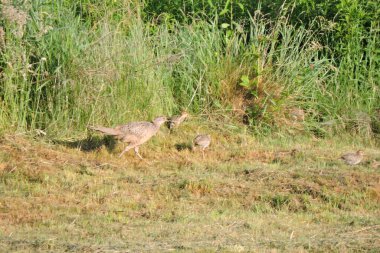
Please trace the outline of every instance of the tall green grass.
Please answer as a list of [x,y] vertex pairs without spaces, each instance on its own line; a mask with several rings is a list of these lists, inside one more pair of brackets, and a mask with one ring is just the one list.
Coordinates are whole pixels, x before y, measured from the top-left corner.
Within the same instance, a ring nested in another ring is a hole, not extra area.
[[[298,107],[306,110],[309,122],[314,123],[351,114],[347,108],[353,107],[358,111],[371,113],[379,102],[378,87],[378,76],[374,62],[377,58],[376,50],[378,30],[374,28],[372,43],[366,45],[367,53],[354,59],[348,57],[341,61],[339,66],[334,66],[334,61],[323,55],[328,46],[319,44],[318,31],[295,27],[289,23],[285,14],[274,20],[269,20],[259,12],[255,13],[249,22],[250,31],[244,32],[239,24],[220,24],[217,20],[195,17],[185,24],[159,17],[149,22],[142,21],[140,3],[102,6],[85,2],[80,5],[75,1],[63,2],[57,1],[32,1],[31,5],[11,6],[17,9],[24,9],[28,17],[26,25],[19,28],[15,21],[3,17],[0,22],[5,31],[5,43],[0,52],[0,124],[3,129],[25,130],[42,129],[53,135],[71,135],[73,131],[82,131],[90,124],[114,125],[132,120],[146,120],[162,114],[168,115],[185,109],[195,114],[208,114],[218,110],[228,113],[236,96],[242,96],[246,105],[241,108],[248,117],[251,125],[270,129],[283,126],[281,119],[286,117],[288,108]],[[24,35],[18,36],[13,29],[21,29]]]

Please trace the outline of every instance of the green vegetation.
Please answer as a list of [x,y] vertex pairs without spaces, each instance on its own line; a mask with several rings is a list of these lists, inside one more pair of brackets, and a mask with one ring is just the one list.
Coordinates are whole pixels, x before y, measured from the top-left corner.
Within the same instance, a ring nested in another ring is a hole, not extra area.
[[336,5],[312,1],[288,2],[265,2],[253,7],[246,1],[205,1],[171,1],[171,5],[163,1],[147,1],[143,4],[137,1],[73,1],[3,1],[1,5],[0,39],[0,120],[1,128],[24,130],[42,129],[50,135],[68,136],[75,132],[82,132],[87,125],[94,123],[114,124],[135,119],[149,118],[161,114],[170,114],[183,109],[199,114],[234,116],[240,121],[244,118],[256,131],[282,129],[288,111],[292,108],[302,108],[307,114],[305,126],[307,130],[325,132],[319,123],[334,122],[334,127],[351,131],[351,126],[363,121],[363,116],[371,121],[376,120],[375,113],[380,103],[379,80],[379,17],[377,1],[343,1]]

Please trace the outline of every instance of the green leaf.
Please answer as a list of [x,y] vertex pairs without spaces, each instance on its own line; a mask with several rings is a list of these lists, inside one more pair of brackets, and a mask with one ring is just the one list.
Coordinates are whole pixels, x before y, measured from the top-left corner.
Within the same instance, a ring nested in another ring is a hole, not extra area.
[[241,78],[241,81],[244,82],[249,82],[249,77],[247,75],[243,75]]
[[256,99],[258,96],[258,92],[255,90],[251,90],[251,92],[250,92],[252,96],[254,96]]
[[209,3],[210,7],[214,9],[215,7],[213,3],[212,4],[212,0],[208,0],[208,5]]
[[228,11],[228,9],[224,9],[218,14],[221,16],[225,15]]
[[248,76],[247,75],[243,75],[241,78],[241,80],[240,85],[246,88],[250,88],[250,81]]
[[219,14],[221,16],[225,15],[229,10],[229,7],[228,9],[230,2],[230,0],[227,0],[227,1],[224,8]]
[[230,25],[228,23],[224,23],[220,26],[224,29],[225,29],[229,27]]

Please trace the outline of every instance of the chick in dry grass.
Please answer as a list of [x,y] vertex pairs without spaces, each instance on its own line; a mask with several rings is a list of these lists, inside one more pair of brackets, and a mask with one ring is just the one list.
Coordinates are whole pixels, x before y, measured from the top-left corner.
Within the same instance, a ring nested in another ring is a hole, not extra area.
[[204,157],[204,152],[206,148],[208,148],[211,142],[211,136],[207,134],[200,134],[195,137],[193,141],[193,146],[192,148],[193,150],[199,147],[200,148],[202,152],[202,156]]
[[277,160],[281,160],[282,158],[289,157],[295,157],[298,151],[298,149],[294,148],[294,149],[287,151],[289,150],[285,151],[278,151],[274,153],[274,159]]
[[289,114],[291,118],[294,122],[300,122],[305,120],[305,111],[303,109],[297,108],[291,108],[289,112]]
[[90,126],[89,128],[93,130],[101,132],[106,135],[110,135],[119,140],[128,144],[119,156],[120,157],[125,153],[131,149],[134,149],[136,155],[141,159],[143,158],[139,153],[139,146],[148,141],[152,137],[159,131],[161,125],[167,121],[166,117],[159,117],[150,122],[133,122],[126,124],[117,126],[113,128],[109,128],[100,126]]
[[294,158],[299,150],[297,149],[293,149],[289,151],[278,151],[274,153],[274,157],[273,161],[280,161],[286,158],[290,158],[294,159]]
[[380,168],[380,161],[374,160],[371,162],[371,168],[376,169]]
[[171,132],[174,128],[175,128],[179,126],[189,115],[186,111],[184,111],[180,114],[182,115],[176,115],[169,118],[168,122],[168,126]]
[[356,165],[360,163],[363,160],[364,156],[364,152],[361,150],[356,151],[358,152],[353,152],[347,153],[342,155],[340,159],[341,159],[348,165]]

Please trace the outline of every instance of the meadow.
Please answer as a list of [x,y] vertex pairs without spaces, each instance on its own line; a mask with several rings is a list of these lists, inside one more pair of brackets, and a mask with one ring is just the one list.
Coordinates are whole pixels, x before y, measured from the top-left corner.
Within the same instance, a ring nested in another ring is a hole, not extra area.
[[[358,0],[344,1],[264,1],[254,4],[247,0],[223,1],[219,0],[199,1],[182,0],[144,1],[135,0],[105,1],[83,0],[52,1],[2,0],[0,4],[0,251],[9,252],[123,252],[164,251],[189,252],[380,252],[380,173],[378,165],[380,158],[380,109],[379,2]],[[171,134],[165,127],[139,150],[145,159],[140,161],[131,151],[118,159],[124,145],[88,130],[89,125],[114,126],[132,121],[148,121],[160,115],[171,116],[184,110],[192,116]],[[209,133],[213,141],[204,158],[200,152],[190,150],[191,140],[199,133]],[[338,159],[342,153],[362,149],[366,155],[361,165],[349,166]],[[276,158],[276,151],[297,149],[296,155]]]
[[[164,129],[150,142],[140,149],[145,160],[139,159],[130,151],[123,158],[117,158],[122,145],[113,146],[112,141],[94,137],[90,140],[71,141],[59,144],[12,135],[2,138],[0,153],[0,205],[1,214],[0,231],[0,247],[6,252],[213,252],[374,252],[380,251],[379,237],[380,233],[379,214],[380,206],[380,170],[371,166],[371,161],[379,157],[378,145],[354,138],[311,139],[307,137],[254,139],[243,131],[235,129],[223,130],[228,124],[217,122],[202,126],[202,130],[212,133],[213,143],[203,158],[201,153],[180,148],[195,134],[194,123],[186,122],[180,131],[171,135]],[[365,149],[366,157],[362,164],[355,166],[348,166],[338,159],[341,153],[360,148]],[[279,150],[289,150],[293,148],[300,150],[294,158],[287,156],[276,160],[275,153]],[[92,150],[96,143],[104,141],[104,145]]]

